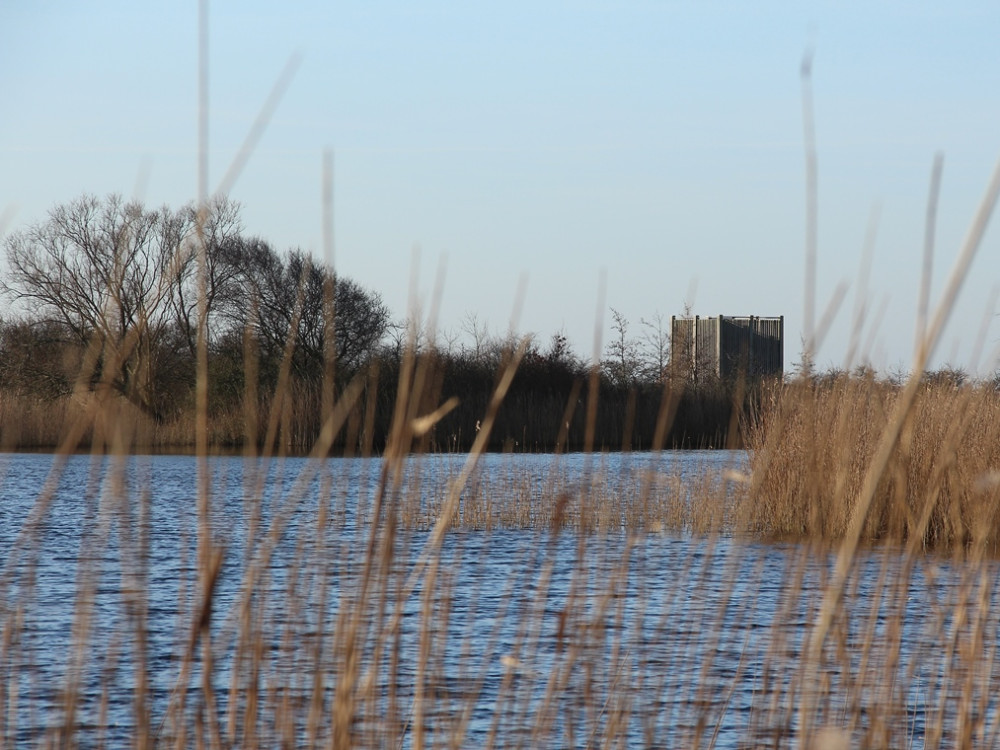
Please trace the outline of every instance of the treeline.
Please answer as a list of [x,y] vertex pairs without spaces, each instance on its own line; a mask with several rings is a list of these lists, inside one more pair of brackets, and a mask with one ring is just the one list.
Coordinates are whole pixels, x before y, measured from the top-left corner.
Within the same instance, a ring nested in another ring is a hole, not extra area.
[[[649,449],[657,439],[664,446],[717,447],[739,443],[739,426],[759,395],[727,383],[703,382],[693,389],[686,373],[670,372],[667,322],[659,315],[633,332],[624,316],[613,310],[613,335],[597,368],[574,353],[560,333],[546,341],[492,335],[470,315],[462,342],[454,336],[434,336],[408,321],[395,321],[378,293],[332,271],[299,249],[282,252],[244,230],[238,204],[222,198],[205,207],[153,208],[112,195],[102,199],[87,195],[51,210],[45,220],[4,238],[7,267],[0,289],[18,313],[0,319],[0,441],[7,447],[49,447],[68,432],[70,420],[88,420],[94,404],[113,404],[133,419],[133,440],[150,448],[185,448],[193,445],[200,351],[208,382],[209,441],[220,448],[250,445],[263,450],[305,450],[313,444],[328,411],[347,388],[356,399],[334,446],[341,451],[379,451],[385,446],[396,407],[401,373],[411,373],[404,386],[414,398],[413,415],[428,414],[454,396],[459,404],[423,435],[427,450],[467,450],[473,443],[501,371],[512,356],[520,357],[519,367],[490,434],[490,450]],[[81,440],[106,439],[96,422],[81,429]],[[416,367],[404,366],[413,353]]]
[[[741,445],[743,424],[752,404],[760,400],[760,384],[751,392],[716,382],[705,382],[695,388],[683,377],[672,377],[668,368],[655,378],[638,377],[628,381],[616,380],[611,373],[615,362],[605,359],[597,369],[568,349],[564,336],[556,333],[545,345],[534,339],[527,340],[511,386],[497,414],[489,445],[491,450],[539,452],[593,450],[648,450],[656,445],[659,425],[659,447],[707,448]],[[467,346],[449,349],[441,346],[424,346],[418,358],[427,373],[419,413],[428,413],[453,395],[460,401],[425,438],[424,450],[466,450],[471,446],[500,375],[520,343],[511,337],[495,337],[479,353]],[[395,400],[400,360],[386,356],[379,361],[384,407],[379,413],[383,435],[391,413],[388,408]],[[741,406],[734,412],[734,398]]]

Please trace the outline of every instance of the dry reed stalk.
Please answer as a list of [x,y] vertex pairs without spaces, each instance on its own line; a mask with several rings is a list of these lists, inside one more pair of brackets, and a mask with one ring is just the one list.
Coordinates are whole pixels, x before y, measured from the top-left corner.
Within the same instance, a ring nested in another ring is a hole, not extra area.
[[[864,482],[856,504],[852,509],[850,523],[838,551],[834,579],[826,589],[823,603],[810,637],[809,648],[804,660],[807,665],[812,665],[822,649],[835,613],[843,596],[843,587],[853,562],[874,497],[909,414],[920,385],[920,378],[926,366],[931,351],[936,344],[977,251],[1000,192],[1000,163],[998,163],[956,263],[930,326],[915,356],[914,372],[901,393],[892,418],[881,436],[877,451],[865,474]],[[804,719],[800,737],[803,746],[811,740],[812,694],[806,690],[803,712]]]
[[[843,377],[831,385],[791,384],[771,418],[782,427],[751,433],[753,484],[745,501],[739,503],[736,527],[749,533],[791,538],[838,540],[845,533],[875,449],[900,394],[896,386],[871,380]],[[903,432],[905,439],[891,453],[862,528],[862,538],[872,541],[886,540],[946,548],[954,544],[980,544],[997,549],[993,471],[1000,457],[997,445],[1000,399],[990,386],[974,384],[955,388],[950,385],[927,385],[915,395]],[[809,418],[834,428],[825,441],[811,441]]]

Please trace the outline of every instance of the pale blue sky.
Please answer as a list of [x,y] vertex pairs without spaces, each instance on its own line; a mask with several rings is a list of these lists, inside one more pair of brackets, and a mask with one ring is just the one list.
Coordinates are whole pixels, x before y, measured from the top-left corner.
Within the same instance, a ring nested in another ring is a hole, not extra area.
[[[786,365],[798,360],[803,316],[804,179],[800,65],[805,49],[814,49],[813,80],[819,160],[819,294],[821,306],[841,280],[855,287],[869,215],[878,204],[880,218],[868,298],[872,310],[887,306],[868,354],[879,368],[910,362],[929,176],[935,151],[945,152],[934,289],[939,291],[1000,153],[1000,10],[995,4],[705,2],[273,3],[220,1],[210,5],[211,67],[210,183],[217,185],[287,60],[299,52],[302,64],[231,196],[243,203],[245,228],[283,248],[321,249],[321,167],[324,148],[335,150],[336,267],[380,293],[398,317],[405,314],[416,245],[421,295],[429,297],[440,258],[448,258],[441,325],[458,331],[467,312],[505,331],[522,273],[529,281],[519,328],[548,336],[563,329],[581,354],[591,352],[600,274],[607,271],[606,302],[627,316],[638,334],[640,317],[680,312],[693,287],[693,310],[700,314],[786,315]],[[0,210],[9,230],[44,217],[47,208],[81,194],[118,192],[177,207],[197,192],[197,3],[5,0],[0,10]],[[971,367],[978,357],[971,349],[1000,269],[1000,228],[991,228],[936,361]],[[841,365],[848,347],[853,299],[850,295],[817,359],[821,365]],[[980,365],[1000,340],[1000,326],[993,326]]]

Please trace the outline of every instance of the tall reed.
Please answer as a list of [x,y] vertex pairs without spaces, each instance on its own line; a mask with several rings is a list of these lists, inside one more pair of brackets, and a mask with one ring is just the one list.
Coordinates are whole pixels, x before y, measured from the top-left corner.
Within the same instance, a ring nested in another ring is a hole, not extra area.
[[[871,376],[853,377],[842,375],[832,379],[792,382],[766,415],[762,414],[750,432],[752,486],[740,511],[739,525],[742,530],[783,538],[839,540],[845,535],[863,484],[901,392],[901,386]],[[920,387],[878,485],[862,531],[866,540],[913,544],[947,550],[954,546],[978,546],[993,554],[998,550],[1000,527],[996,516],[1000,457],[1000,395],[992,383],[936,382],[928,377]]]

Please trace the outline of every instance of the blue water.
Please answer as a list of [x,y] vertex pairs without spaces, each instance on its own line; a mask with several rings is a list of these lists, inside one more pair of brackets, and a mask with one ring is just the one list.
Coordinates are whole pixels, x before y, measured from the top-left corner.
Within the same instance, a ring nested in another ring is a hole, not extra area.
[[[259,746],[328,744],[338,690],[345,690],[345,634],[352,615],[362,626],[354,638],[364,698],[351,726],[354,745],[411,747],[419,730],[432,745],[591,747],[619,738],[625,746],[698,747],[794,746],[805,688],[815,691],[813,723],[845,727],[856,744],[953,747],[971,725],[976,747],[995,744],[996,568],[925,559],[908,568],[896,549],[869,550],[857,562],[822,661],[807,673],[801,656],[832,568],[832,557],[798,547],[695,534],[686,529],[636,534],[613,524],[580,535],[571,526],[520,528],[452,529],[437,550],[431,544],[435,512],[466,459],[460,455],[414,458],[384,496],[385,509],[397,508],[400,526],[387,556],[376,533],[376,566],[363,601],[360,597],[382,463],[378,459],[262,460],[222,457],[208,460],[210,537],[222,560],[206,631],[212,636],[211,694],[203,691],[204,641],[191,641],[193,612],[198,606],[198,462],[189,456],[118,458],[0,455],[0,672],[0,745],[49,745],[66,726],[81,747],[130,745],[142,721],[163,745],[217,734],[226,745]],[[499,520],[505,493],[522,492],[543,506],[554,488],[582,497],[597,488],[629,505],[645,486],[697,503],[683,488],[726,485],[725,471],[745,471],[745,456],[727,451],[595,456],[485,456],[462,497],[463,505],[493,492]],[[147,665],[146,718],[136,718],[137,663]],[[247,719],[245,706],[251,675],[261,690],[256,716]],[[240,647],[248,612],[253,619],[256,651]]]

